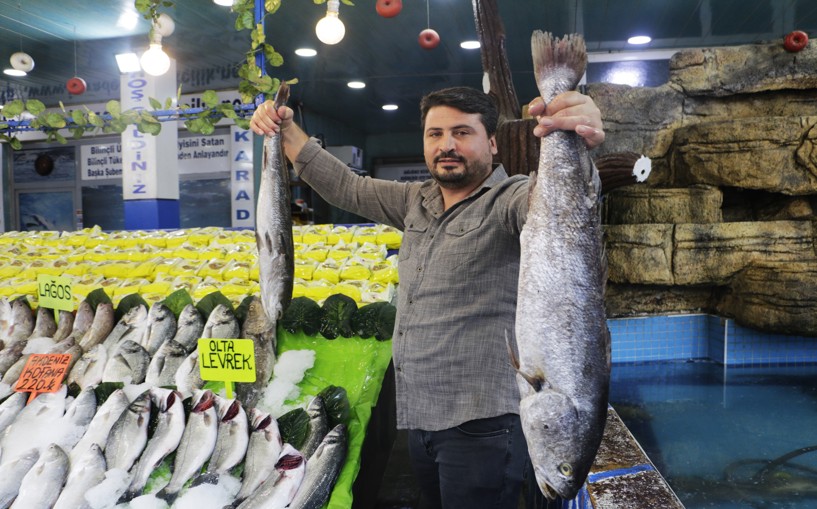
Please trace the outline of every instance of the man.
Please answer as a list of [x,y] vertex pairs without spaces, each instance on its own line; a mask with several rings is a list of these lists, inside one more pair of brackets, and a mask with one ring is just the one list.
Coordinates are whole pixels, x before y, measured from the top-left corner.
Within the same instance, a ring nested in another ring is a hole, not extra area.
[[[433,178],[425,182],[404,183],[359,177],[325,151],[293,122],[293,110],[283,106],[276,112],[269,100],[253,114],[251,129],[259,135],[281,132],[284,150],[300,177],[329,203],[380,223],[394,226],[405,232],[399,254],[398,311],[392,343],[397,395],[397,427],[408,430],[411,463],[429,507],[460,508],[516,508],[529,457],[518,414],[519,394],[506,346],[506,336],[513,339],[520,249],[519,236],[527,214],[528,176],[508,177],[502,166],[491,168],[496,146],[497,109],[489,96],[473,88],[457,87],[430,93],[421,102],[425,161]],[[541,137],[556,129],[573,130],[592,148],[604,140],[600,111],[589,97],[568,91],[545,106],[540,99],[532,101],[529,111],[539,119],[533,133]]]

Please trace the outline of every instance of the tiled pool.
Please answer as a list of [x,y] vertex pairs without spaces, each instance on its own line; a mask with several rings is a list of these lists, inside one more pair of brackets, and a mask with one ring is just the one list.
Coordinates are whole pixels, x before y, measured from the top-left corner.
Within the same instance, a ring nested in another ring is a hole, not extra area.
[[610,402],[687,508],[817,508],[817,338],[766,334],[736,325],[733,321],[709,315],[680,315],[610,320],[613,343],[613,369]]
[[706,359],[728,366],[790,366],[817,363],[817,338],[765,333],[737,325],[733,320],[705,314],[688,314],[615,319],[608,320],[612,338],[613,363],[624,363],[675,360]]

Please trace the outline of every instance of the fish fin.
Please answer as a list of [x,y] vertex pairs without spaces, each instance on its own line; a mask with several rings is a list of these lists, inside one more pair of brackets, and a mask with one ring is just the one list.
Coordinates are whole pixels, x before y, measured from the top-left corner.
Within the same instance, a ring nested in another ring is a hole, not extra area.
[[587,62],[587,56],[584,38],[579,34],[569,34],[561,39],[553,37],[551,33],[535,30],[532,34],[531,43],[534,71],[537,84],[546,104],[558,94],[575,89],[584,73]]
[[204,484],[217,485],[219,481],[220,474],[216,472],[205,472],[194,479],[190,487],[198,486]]
[[511,361],[511,363],[518,375],[530,384],[536,392],[539,392],[545,384],[545,380],[543,376],[534,377],[520,370],[520,363],[518,358],[512,347],[511,348],[509,337],[506,330],[505,338],[506,344]]
[[531,203],[534,196],[534,192],[536,185],[538,177],[538,171],[533,170],[529,175],[528,193],[528,197],[527,202],[528,210],[530,210]]
[[161,499],[165,501],[171,507],[175,501],[178,497],[179,493],[177,492],[169,492],[164,488],[156,493],[156,497]]

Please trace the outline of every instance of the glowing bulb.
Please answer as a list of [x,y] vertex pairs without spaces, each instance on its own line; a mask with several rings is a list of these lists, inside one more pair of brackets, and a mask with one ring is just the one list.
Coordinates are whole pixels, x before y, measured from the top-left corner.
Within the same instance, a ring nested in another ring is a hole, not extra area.
[[628,38],[627,42],[632,45],[642,45],[651,42],[651,37],[644,35],[638,35],[640,36],[635,36]]
[[163,52],[162,47],[160,43],[151,43],[148,50],[144,53],[140,59],[140,63],[142,68],[146,73],[154,76],[158,76],[162,75],[168,71],[171,63],[168,55]]
[[11,76],[20,77],[25,76],[28,74],[24,71],[20,70],[11,68],[4,69],[4,74]]
[[342,40],[345,34],[345,27],[343,23],[339,18],[338,9],[339,11],[339,0],[328,0],[327,5],[327,12],[325,17],[318,21],[315,29],[318,39],[325,44],[331,45],[336,44]]

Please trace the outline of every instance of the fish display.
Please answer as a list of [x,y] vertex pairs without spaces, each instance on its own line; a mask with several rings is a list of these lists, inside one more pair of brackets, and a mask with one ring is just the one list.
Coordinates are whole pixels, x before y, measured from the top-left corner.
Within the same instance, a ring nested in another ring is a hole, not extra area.
[[[289,172],[285,162],[280,132],[265,137],[263,162],[256,214],[256,241],[259,265],[259,283],[262,303],[269,319],[273,322],[280,319],[292,296],[294,276],[294,243],[292,233],[292,226]],[[289,95],[289,86],[282,82],[274,100],[274,108],[279,108],[285,104]]]
[[[610,336],[607,327],[603,300],[606,281],[606,271],[600,215],[600,179],[581,138],[573,132],[555,131],[542,139],[538,171],[530,179],[527,219],[520,236],[521,251],[515,332],[518,358],[509,344],[521,398],[519,411],[538,486],[546,497],[572,499],[582,487],[601,441],[606,419],[610,371]],[[537,86],[546,105],[558,94],[574,89],[583,75],[587,59],[584,39],[578,34],[558,39],[536,30],[532,37],[532,52]]]
[[346,425],[338,424],[325,436],[312,456],[308,458],[303,481],[289,507],[296,509],[320,509],[328,499],[346,457],[347,445],[347,436]]
[[[93,307],[85,300],[75,313],[63,314],[56,324],[45,311],[33,310],[24,299],[16,301],[0,298],[0,327],[25,331],[29,334],[0,345],[0,360],[8,365],[0,375],[14,381],[31,353],[69,353],[73,356],[64,383],[57,392],[40,394],[27,405],[28,393],[12,392],[0,400],[0,507],[48,507],[89,509],[100,501],[91,495],[109,487],[111,503],[124,503],[150,493],[172,505],[176,499],[201,483],[218,484],[221,476],[235,477],[240,485],[231,505],[247,504],[251,507],[287,507],[307,477],[307,455],[317,455],[327,436],[328,415],[320,396],[308,405],[311,432],[301,421],[300,451],[285,443],[275,417],[256,406],[271,376],[276,361],[275,322],[269,319],[258,295],[248,300],[240,323],[233,309],[219,303],[206,318],[191,304],[182,309],[178,321],[168,307],[136,304],[116,322],[111,303],[100,303]],[[204,389],[199,373],[197,339],[210,336],[223,338],[242,337],[254,341],[258,383],[236,385],[236,399],[227,399]],[[325,500],[335,483],[334,463],[323,460],[315,461],[310,479],[319,473],[332,483],[318,482],[320,497]],[[331,456],[342,463],[345,451]]]
[[256,381],[252,383],[236,383],[235,388],[238,399],[245,408],[253,408],[256,404],[266,388],[273,373],[275,362],[276,323],[268,318],[260,299],[254,296],[250,300],[246,317],[242,329],[241,338],[253,340],[255,357]]

